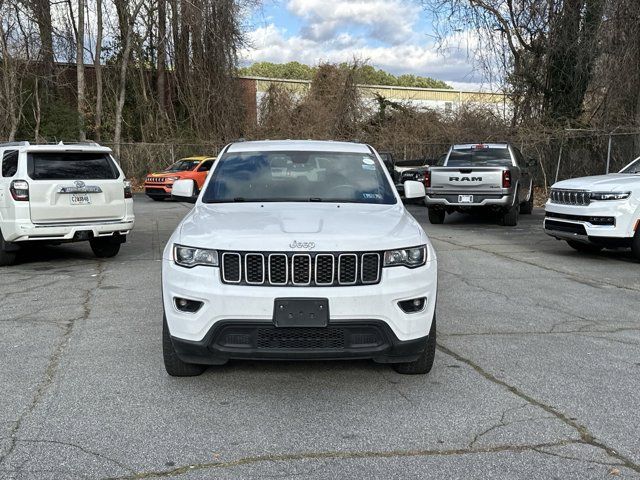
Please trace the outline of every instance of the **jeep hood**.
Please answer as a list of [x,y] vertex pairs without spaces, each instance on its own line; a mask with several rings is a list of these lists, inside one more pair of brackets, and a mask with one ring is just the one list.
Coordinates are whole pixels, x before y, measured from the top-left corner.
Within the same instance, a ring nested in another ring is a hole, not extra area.
[[381,250],[419,245],[428,241],[421,227],[401,204],[391,205],[312,203],[264,203],[198,204],[183,221],[175,241],[191,246],[224,250],[257,251],[276,251],[305,250],[299,244],[313,244],[312,251],[362,251]]
[[561,181],[554,184],[551,188],[566,189],[584,190],[591,191],[631,191],[635,188],[640,188],[640,175],[628,174],[610,174],[606,175],[584,177]]

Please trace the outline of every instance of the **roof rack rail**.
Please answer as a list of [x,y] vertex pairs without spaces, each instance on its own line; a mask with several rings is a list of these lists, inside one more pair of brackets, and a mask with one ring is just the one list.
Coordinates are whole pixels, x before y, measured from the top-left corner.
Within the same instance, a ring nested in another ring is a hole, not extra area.
[[4,142],[0,143],[0,147],[20,146],[28,146],[31,144],[27,141],[14,141],[10,142]]
[[56,144],[58,145],[80,145],[97,146],[101,146],[96,142],[91,140],[87,140],[85,141],[77,141],[65,142],[61,141]]

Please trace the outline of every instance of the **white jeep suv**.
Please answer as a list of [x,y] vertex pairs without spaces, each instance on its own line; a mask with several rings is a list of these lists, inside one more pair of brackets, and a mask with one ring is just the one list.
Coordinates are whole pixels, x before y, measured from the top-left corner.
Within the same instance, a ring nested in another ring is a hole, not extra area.
[[134,224],[133,203],[130,186],[111,154],[111,150],[93,143],[45,145],[31,145],[27,142],[0,143],[0,265],[12,265],[20,247],[39,242],[59,243],[88,240],[96,257],[111,257],[116,255]]
[[558,182],[552,186],[550,197],[545,207],[546,213],[544,228],[546,233],[558,239],[565,240],[573,248],[582,252],[596,252],[604,248],[631,248],[635,258],[640,261],[640,157],[616,174],[612,174],[572,179]]
[[[378,154],[366,144],[311,141],[266,141],[231,144],[223,149],[191,212],[180,222],[163,252],[162,273],[164,312],[163,349],[166,371],[173,376],[199,375],[209,365],[221,365],[231,359],[372,359],[377,362],[393,363],[399,373],[429,373],[435,353],[436,322],[437,264],[435,252],[420,224],[406,211]],[[174,183],[173,197],[189,199],[195,190],[192,180],[180,180]],[[424,185],[410,180],[404,185],[407,198],[424,198]]]

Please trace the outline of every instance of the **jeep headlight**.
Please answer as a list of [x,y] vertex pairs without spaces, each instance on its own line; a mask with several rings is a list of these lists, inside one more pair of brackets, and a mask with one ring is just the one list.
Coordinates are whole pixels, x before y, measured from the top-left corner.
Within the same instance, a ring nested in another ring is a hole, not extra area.
[[198,265],[205,266],[218,266],[218,252],[215,250],[205,249],[190,247],[174,244],[174,260],[176,264],[187,268],[191,268]]
[[590,200],[621,200],[626,199],[630,196],[631,192],[590,192]]
[[178,176],[173,176],[169,177],[166,177],[165,180],[170,181],[176,181],[180,179],[180,177]]
[[415,268],[424,265],[427,259],[427,250],[425,245],[422,246],[386,251],[384,255],[384,267],[399,266],[405,266],[411,268]]

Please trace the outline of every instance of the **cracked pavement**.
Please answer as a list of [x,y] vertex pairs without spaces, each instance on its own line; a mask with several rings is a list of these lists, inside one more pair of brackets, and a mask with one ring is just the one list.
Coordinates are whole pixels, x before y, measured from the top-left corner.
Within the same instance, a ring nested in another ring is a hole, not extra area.
[[161,355],[160,258],[164,243],[189,206],[175,203],[155,203],[136,195],[136,228],[116,259],[95,260],[87,244],[40,247],[23,255],[20,265],[0,269],[0,383],[0,479],[277,478],[414,478],[424,476],[467,479],[502,478],[640,478],[640,268],[625,251],[583,255],[542,234],[542,210],[521,218],[518,228],[502,228],[486,220],[454,214],[442,225],[429,225],[424,207],[409,207],[431,236],[439,256],[438,348],[434,370],[427,376],[401,376],[386,366],[363,362],[236,362],[206,371],[201,377],[177,379],[165,375]]

